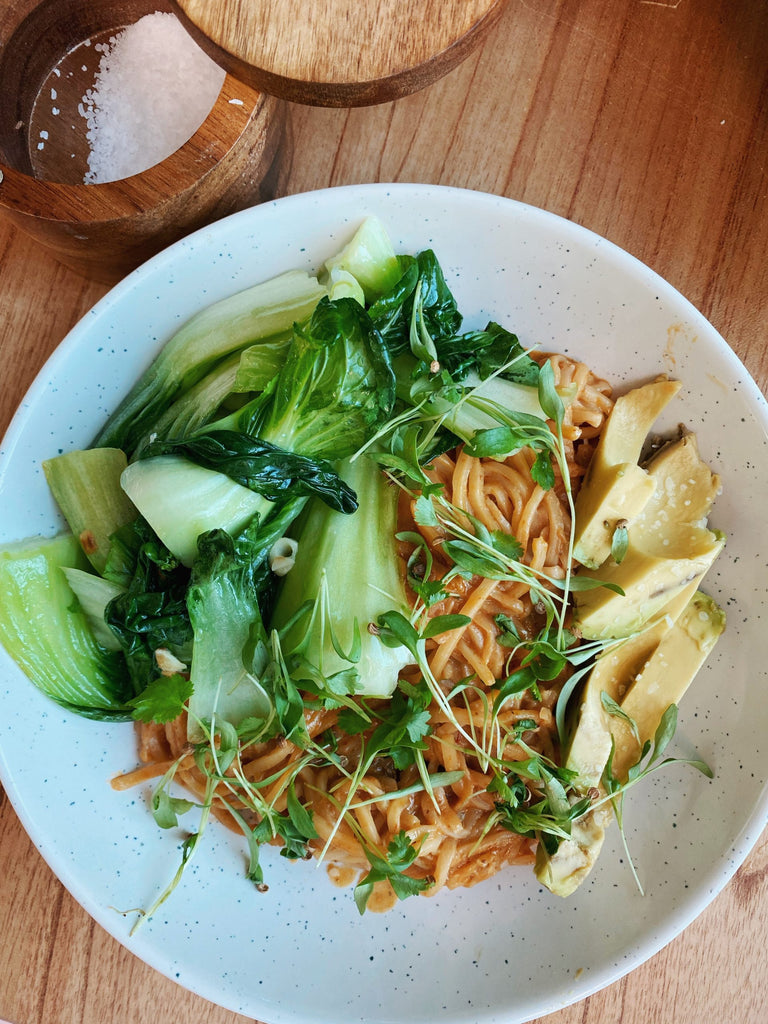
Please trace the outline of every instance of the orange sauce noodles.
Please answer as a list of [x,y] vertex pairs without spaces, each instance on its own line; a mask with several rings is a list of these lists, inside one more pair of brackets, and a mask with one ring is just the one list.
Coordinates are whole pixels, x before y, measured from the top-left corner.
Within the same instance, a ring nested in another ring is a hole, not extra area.
[[[351,884],[370,868],[359,839],[383,857],[391,840],[403,829],[419,853],[406,873],[434,881],[425,893],[474,884],[493,875],[506,864],[532,863],[536,841],[501,827],[493,816],[496,797],[487,788],[492,776],[487,763],[465,739],[487,728],[488,710],[501,680],[511,673],[510,648],[499,643],[498,615],[513,621],[520,637],[534,637],[543,624],[542,614],[524,582],[453,575],[447,585],[448,595],[428,611],[430,615],[459,613],[470,617],[470,623],[426,641],[429,666],[445,695],[463,681],[471,680],[450,698],[451,718],[433,700],[424,756],[429,773],[462,772],[460,779],[451,785],[385,798],[420,782],[416,766],[397,771],[390,758],[376,758],[351,795],[349,778],[360,758],[361,736],[334,729],[338,711],[305,711],[307,730],[312,737],[333,737],[333,747],[346,773],[332,763],[308,760],[304,752],[283,738],[243,748],[241,759],[243,774],[278,811],[286,810],[287,780],[295,775],[295,795],[311,811],[317,836],[308,844],[315,855],[322,851],[330,876],[340,884]],[[530,476],[535,453],[526,448],[502,461],[468,456],[460,446],[432,461],[427,475],[444,486],[443,496],[489,528],[512,534],[521,545],[523,562],[553,578],[563,578],[568,568],[570,512],[563,482],[557,470],[555,487],[546,492]],[[557,387],[570,387],[575,396],[566,406],[563,433],[572,490],[576,493],[612,404],[609,386],[582,364],[560,355],[539,357],[552,361]],[[503,703],[493,735],[483,743],[486,751],[512,762],[528,756],[514,741],[516,722],[525,722],[523,734],[527,747],[558,762],[554,707],[568,670],[555,680],[540,683],[540,701],[527,690]],[[181,759],[175,778],[200,798],[207,784],[187,744],[185,716],[165,725],[139,724],[139,756],[144,766],[113,781],[120,789],[165,773],[176,759]],[[418,526],[413,515],[413,497],[404,492],[400,502],[400,530],[421,533],[433,558],[432,578],[441,578],[451,564],[442,551],[442,528]],[[220,784],[213,803],[213,814],[235,829],[230,805],[252,826],[258,820],[232,789],[224,793]],[[385,910],[396,900],[389,885],[378,882],[368,907]],[[420,680],[420,670],[414,666],[401,674],[413,684]],[[403,564],[415,548],[402,544]],[[349,800],[351,808],[339,821],[339,809]],[[309,761],[296,773],[296,761]]]

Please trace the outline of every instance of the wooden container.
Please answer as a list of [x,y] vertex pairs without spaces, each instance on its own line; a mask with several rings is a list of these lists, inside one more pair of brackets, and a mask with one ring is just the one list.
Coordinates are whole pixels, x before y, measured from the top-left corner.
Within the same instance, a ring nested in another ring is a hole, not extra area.
[[[94,61],[86,73],[83,47],[93,48],[145,14],[172,8],[163,0],[6,0],[0,19],[0,211],[48,248],[60,261],[92,278],[111,283],[153,254],[203,224],[273,196],[280,168],[291,156],[285,132],[285,104],[227,75],[222,90],[203,124],[183,146],[150,169],[115,182],[83,185],[87,162],[86,120],[77,113],[77,104],[93,81]],[[57,90],[58,113],[53,116],[50,95]],[[64,136],[59,126],[71,129]]]
[[458,65],[479,44],[494,24],[509,0],[299,0],[170,0],[191,33],[219,64],[242,80],[269,93],[306,104],[341,107],[369,105],[396,99],[425,87]]
[[[0,211],[47,247],[62,263],[110,284],[151,255],[203,224],[271,197],[279,191],[280,172],[292,159],[284,99],[319,105],[350,106],[383,102],[424,87],[456,66],[485,35],[508,0],[357,0],[83,0],[4,0],[0,10]],[[227,73],[220,95],[202,125],[183,146],[150,169],[115,182],[84,185],[88,162],[87,123],[77,107],[96,76],[95,50],[120,29],[155,11],[170,11]]]

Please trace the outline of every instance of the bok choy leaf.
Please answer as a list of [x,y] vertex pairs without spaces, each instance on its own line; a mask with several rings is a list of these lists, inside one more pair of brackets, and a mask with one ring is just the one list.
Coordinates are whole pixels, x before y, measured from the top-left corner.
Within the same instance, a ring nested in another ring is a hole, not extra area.
[[262,339],[270,339],[290,329],[294,323],[307,318],[326,291],[316,278],[296,269],[219,301],[198,312],[172,337],[118,407],[94,441],[95,447],[114,447],[123,449],[130,457],[144,437],[151,432],[155,422],[167,407],[189,388],[205,377],[219,360]]
[[356,300],[346,297],[335,300],[321,299],[306,325],[294,327],[294,339],[285,363],[269,392],[228,419],[212,427],[232,427],[304,456],[334,461],[349,456],[368,440],[390,414],[395,400],[395,380],[388,352],[365,311]]
[[305,328],[296,326],[285,364],[266,390],[246,406],[179,443],[168,441],[148,446],[144,457],[126,467],[121,479],[125,491],[162,540],[185,565],[191,566],[197,554],[197,537],[217,527],[236,535],[257,512],[263,521],[275,501],[316,492],[340,511],[349,512],[356,508],[354,494],[323,461],[347,457],[368,440],[390,413],[395,397],[394,374],[386,351],[359,302],[345,297],[334,301],[322,299]]
[[97,572],[102,572],[108,557],[111,536],[116,530],[136,518],[137,510],[119,484],[127,461],[124,453],[120,449],[101,448],[66,452],[43,462],[43,469],[52,494],[67,522],[72,533],[79,541],[84,553]]
[[96,640],[105,650],[120,651],[121,647],[119,640],[106,624],[105,617],[106,609],[111,600],[123,593],[122,587],[94,573],[73,567],[63,566],[62,570],[69,585],[77,599]]
[[394,287],[401,275],[400,263],[387,232],[382,223],[376,217],[368,217],[361,224],[353,237],[338,254],[325,262],[321,280],[330,280],[332,287],[332,297],[337,297],[332,285],[349,276],[359,284],[365,301],[369,303]]
[[189,572],[155,535],[147,523],[141,518],[116,533],[105,573],[107,578],[119,583],[123,590],[107,604],[104,615],[107,625],[119,641],[132,679],[134,692],[139,695],[159,674],[154,652],[162,648],[183,662],[188,662],[191,655],[192,632],[186,605]]
[[400,257],[403,273],[395,285],[370,305],[369,314],[376,328],[380,332],[393,359],[408,354],[417,359],[411,370],[416,374],[441,371],[454,382],[462,382],[470,373],[482,380],[504,367],[501,375],[518,383],[536,387],[539,366],[525,351],[516,336],[495,322],[490,322],[485,329],[459,333],[463,319],[434,252],[426,249],[415,257]]
[[85,569],[87,565],[77,540],[68,533],[49,539],[38,538],[0,551],[0,642],[36,687],[61,706],[79,715],[103,721],[131,720],[131,711],[127,703],[135,694],[122,655],[101,646],[94,637],[86,615],[68,584],[62,567]]
[[364,457],[345,464],[343,474],[358,496],[359,507],[356,513],[344,517],[313,498],[300,525],[295,565],[280,587],[271,624],[278,629],[288,628],[282,640],[283,650],[290,656],[292,677],[323,689],[330,683],[346,693],[387,697],[395,690],[400,670],[414,660],[404,646],[385,647],[372,627],[383,613],[395,607],[407,616],[409,607],[404,570],[396,549],[398,487],[389,484],[374,462]]
[[193,689],[189,704],[188,734],[190,741],[197,742],[216,729],[216,721],[225,721],[236,727],[246,718],[268,719],[271,714],[271,701],[259,682],[269,663],[268,640],[258,601],[258,582],[256,575],[263,554],[257,523],[235,540],[222,530],[211,531],[199,539],[200,556],[195,564],[187,596],[187,605],[194,635],[191,677]]
[[341,512],[353,512],[356,506],[354,493],[325,461],[311,459],[280,448],[266,441],[231,430],[217,430],[207,434],[202,434],[177,442],[153,443],[146,453],[180,454],[199,465],[223,473],[238,484],[266,497],[271,502],[277,502],[287,494],[302,495],[316,494],[333,508]]
[[197,556],[197,539],[200,534],[219,528],[237,534],[255,514],[265,515],[272,505],[270,499],[231,479],[226,474],[201,466],[178,455],[158,455],[131,463],[123,473],[121,479],[123,488],[158,536],[180,562],[189,567]]

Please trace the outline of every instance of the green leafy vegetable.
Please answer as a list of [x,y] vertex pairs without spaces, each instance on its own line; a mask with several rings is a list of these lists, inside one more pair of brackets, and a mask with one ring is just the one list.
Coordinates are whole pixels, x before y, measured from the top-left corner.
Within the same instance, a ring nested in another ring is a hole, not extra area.
[[365,847],[365,854],[372,868],[355,887],[354,896],[359,912],[363,913],[373,892],[374,885],[378,882],[387,881],[398,899],[401,900],[430,888],[435,882],[429,878],[415,878],[405,873],[417,857],[419,850],[412,843],[405,832],[401,830],[389,843],[386,856],[382,856]]
[[[241,353],[237,352],[221,360],[197,383],[182,392],[179,397],[160,413],[152,424],[151,435],[146,436],[138,443],[133,457],[141,457],[150,441],[161,441],[171,438],[183,438],[193,433],[218,414],[222,405],[233,393],[238,391],[237,383],[240,375],[242,362],[249,351],[261,349],[273,353],[273,344],[265,342]],[[261,386],[253,390],[262,390],[277,370],[272,360],[270,366],[271,371],[266,381],[260,381]],[[280,350],[284,353],[290,341],[290,332],[280,339]]]
[[290,271],[269,281],[261,283],[209,306],[193,316],[165,345],[147,370],[122,402],[94,441],[95,447],[115,447],[123,450],[130,456],[153,428],[155,422],[167,407],[214,368],[219,360],[262,339],[271,339],[292,328],[293,324],[309,316],[326,290],[316,279],[300,271]]
[[71,590],[62,569],[68,567],[83,569],[87,564],[76,540],[68,534],[49,539],[40,538],[0,551],[0,641],[33,683],[45,694],[66,709],[83,716],[103,721],[123,721],[132,718],[127,702],[135,695],[122,656],[99,645],[95,640],[86,615]]
[[123,593],[122,587],[91,572],[72,567],[62,566],[62,571],[69,585],[77,599],[97,642],[107,650],[117,651],[121,649],[120,642],[107,625],[105,619],[106,609],[111,600]]
[[206,722],[213,733],[222,721],[237,726],[248,717],[271,718],[272,704],[260,681],[266,670],[269,659],[268,637],[262,621],[254,575],[259,565],[261,551],[258,522],[234,540],[224,530],[213,531],[202,536],[199,541],[200,555],[194,567],[186,599],[194,639],[191,669],[192,693],[189,706],[188,733],[191,742],[198,742],[204,737],[199,722]]
[[119,577],[122,582],[121,592],[107,604],[104,615],[105,621],[120,644],[133,682],[134,696],[139,694],[160,674],[154,655],[159,648],[165,649],[181,661],[187,661],[191,649],[192,631],[187,610],[186,595],[189,579],[188,572],[158,539],[143,519],[119,531],[120,544],[117,549],[120,554],[119,571],[117,571],[117,554],[111,568],[112,578]]
[[131,463],[122,475],[122,486],[161,540],[182,564],[190,568],[197,556],[197,543],[199,535],[214,529],[223,529],[232,534],[238,533],[256,516],[265,516],[273,506],[270,499],[233,480],[225,474],[205,467],[178,455],[157,455]]
[[176,454],[181,455],[204,467],[221,472],[240,485],[266,497],[271,502],[277,502],[289,492],[293,496],[315,494],[337,511],[349,513],[357,507],[354,491],[343,482],[327,463],[278,448],[270,442],[231,430],[216,430],[209,433],[197,434],[185,440],[150,444],[146,454]]
[[627,524],[626,520],[620,520],[616,525],[612,535],[611,544],[611,556],[618,565],[623,561],[628,549],[629,538]]
[[326,260],[322,280],[329,279],[332,285],[341,275],[348,275],[360,284],[366,302],[371,302],[394,286],[401,275],[400,262],[393,248],[388,234],[381,221],[374,217],[366,217],[353,237],[337,255]]
[[388,354],[364,309],[353,299],[321,300],[305,327],[296,326],[292,345],[285,363],[265,401],[255,403],[221,425],[234,425],[243,432],[262,438],[279,447],[311,457],[333,461],[347,457],[366,442],[391,413],[395,395],[394,375]]
[[128,702],[134,719],[145,722],[167,723],[175,719],[183,712],[192,693],[192,682],[187,676],[176,673],[169,676],[158,676],[148,683],[139,695]]
[[102,573],[108,557],[111,536],[117,529],[133,520],[137,513],[129,497],[120,486],[120,479],[127,463],[124,452],[113,448],[102,448],[68,452],[43,462],[43,468],[52,494],[63,514],[73,535],[79,540],[84,553],[96,571]]
[[[661,717],[652,742],[648,740],[643,746],[638,761],[628,769],[626,781],[614,776],[613,767],[614,745],[612,739],[611,750],[603,775],[602,781],[607,795],[604,799],[610,801],[621,835],[626,855],[636,882],[642,894],[643,889],[633,863],[628,846],[624,826],[624,801],[627,791],[643,779],[663,768],[676,765],[689,765],[709,778],[714,777],[711,769],[703,760],[668,757],[663,756],[674,736],[677,727],[678,707],[671,703]],[[628,716],[612,701],[601,694],[603,706],[610,715],[615,715],[625,720]],[[633,730],[637,732],[636,726],[632,722]]]
[[293,677],[324,686],[334,674],[352,669],[344,679],[342,692],[386,696],[393,692],[401,669],[411,661],[406,650],[386,647],[369,627],[388,608],[408,609],[408,600],[395,546],[398,494],[371,460],[361,458],[345,465],[344,478],[357,494],[360,506],[354,514],[346,517],[314,500],[297,531],[298,547],[294,568],[285,577],[275,607],[272,626],[281,630],[293,623],[283,637],[283,649],[294,656]]
[[122,475],[122,485],[154,530],[183,563],[191,567],[197,555],[197,537],[217,527],[236,535],[257,512],[264,521],[275,501],[315,493],[347,513],[355,507],[354,494],[322,460],[345,458],[366,441],[390,411],[394,397],[394,378],[388,356],[365,311],[353,299],[322,300],[305,328],[295,327],[293,340],[283,367],[262,395],[239,411],[203,429],[203,433],[178,441],[165,441],[145,449],[147,457],[131,464]]

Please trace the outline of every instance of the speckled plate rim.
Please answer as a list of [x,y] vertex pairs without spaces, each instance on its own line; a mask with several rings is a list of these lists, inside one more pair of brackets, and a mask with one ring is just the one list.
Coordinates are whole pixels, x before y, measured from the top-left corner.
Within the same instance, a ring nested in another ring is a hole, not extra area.
[[[114,908],[135,906],[169,874],[166,840],[147,827],[146,796],[102,793],[105,778],[132,763],[132,740],[116,729],[69,719],[36,694],[0,650],[0,706],[13,712],[0,717],[0,778],[25,828],[62,883],[102,926],[149,965],[214,1002],[273,1024],[430,1021],[520,1024],[583,998],[631,971],[681,932],[723,888],[751,849],[768,819],[765,756],[758,739],[768,733],[768,711],[744,715],[744,694],[761,684],[737,651],[745,638],[767,647],[755,626],[768,537],[742,510],[766,499],[768,406],[727,343],[677,291],[630,255],[573,222],[501,197],[439,186],[378,184],[345,187],[292,196],[234,215],[177,243],[119,283],[68,335],[41,371],[24,399],[0,448],[0,541],[30,534],[28,512],[1,499],[31,493],[49,533],[58,521],[43,495],[39,459],[51,454],[47,427],[75,426],[62,446],[81,446],[170,329],[198,306],[292,265],[315,267],[343,241],[365,214],[378,213],[401,249],[435,246],[470,325],[486,314],[500,318],[530,344],[555,347],[597,360],[617,384],[666,371],[695,382],[683,411],[725,478],[716,521],[732,535],[713,589],[738,622],[681,713],[681,744],[723,762],[714,782],[688,776],[671,786],[656,780],[637,802],[641,824],[629,827],[641,869],[665,859],[671,879],[642,898],[632,888],[614,835],[594,875],[571,902],[557,901],[515,868],[476,889],[403,904],[389,915],[356,920],[353,904],[317,875],[302,877],[302,889],[254,912],[237,873],[242,868],[238,844],[221,836],[191,874],[209,897],[234,892],[234,913],[264,932],[258,958],[238,934],[217,934],[200,947],[196,932],[215,918],[184,890],[134,936]],[[283,981],[304,978],[288,999],[273,987],[263,962],[269,939],[281,953]],[[726,677],[732,690],[714,738],[708,702]],[[57,743],[77,752],[74,766],[53,785],[49,773],[59,768]],[[641,821],[661,804],[673,818],[649,837]],[[105,376],[95,398],[72,370]],[[37,767],[22,762],[20,732],[42,760]],[[287,866],[277,858],[269,867],[282,886]],[[304,960],[289,960],[295,942],[304,943]],[[684,847],[685,866],[663,851]],[[334,964],[345,955],[345,990]],[[128,871],[118,851],[137,857]],[[749,436],[753,449],[748,460],[740,454]],[[722,834],[716,844],[709,836],[716,821]],[[286,924],[287,914],[299,912],[299,925]],[[55,405],[43,430],[38,417]],[[371,990],[384,976],[390,991]],[[426,931],[428,950],[413,937]],[[483,260],[487,279],[474,272]]]

